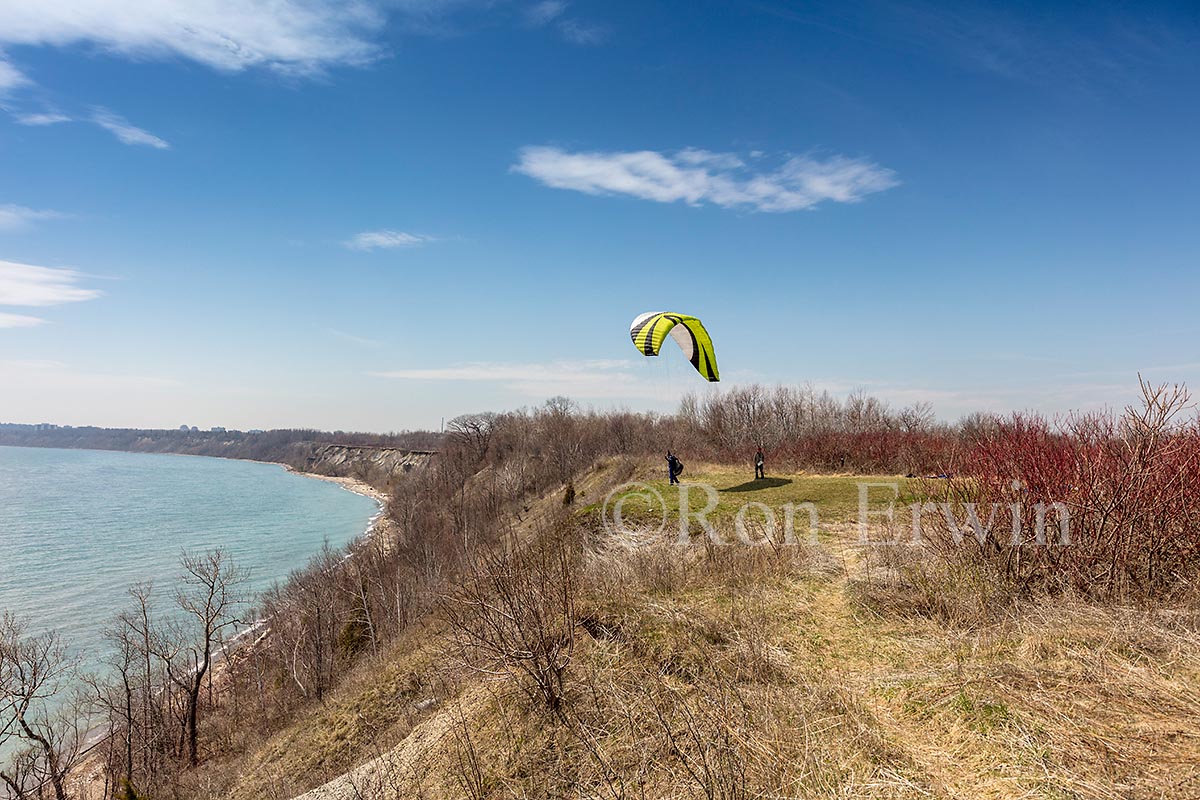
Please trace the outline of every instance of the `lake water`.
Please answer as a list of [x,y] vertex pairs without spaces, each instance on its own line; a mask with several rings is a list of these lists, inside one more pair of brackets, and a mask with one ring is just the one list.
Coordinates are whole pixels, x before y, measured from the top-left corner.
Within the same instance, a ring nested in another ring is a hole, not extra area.
[[136,582],[154,581],[159,607],[167,609],[178,574],[181,551],[197,552],[220,547],[228,549],[236,563],[250,571],[249,591],[258,592],[302,566],[327,542],[340,547],[365,531],[378,508],[374,500],[350,492],[333,483],[292,474],[275,465],[211,458],[98,451],[0,447],[0,611],[11,611],[25,619],[33,630],[57,629],[87,667],[96,666],[102,655],[101,630],[117,612],[129,607],[128,588]]

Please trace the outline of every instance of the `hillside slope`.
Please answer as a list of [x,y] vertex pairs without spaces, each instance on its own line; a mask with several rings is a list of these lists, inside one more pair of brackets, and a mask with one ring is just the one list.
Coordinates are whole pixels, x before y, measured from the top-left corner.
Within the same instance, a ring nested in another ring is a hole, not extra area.
[[[920,550],[861,544],[854,523],[859,482],[903,479],[791,475],[756,484],[723,469],[690,470],[688,478],[718,488],[717,530],[731,537],[736,510],[748,500],[779,510],[789,503],[814,501],[822,513],[819,541],[784,547],[677,543],[673,515],[662,532],[648,509],[618,533],[602,525],[602,497],[629,473],[608,467],[577,483],[574,511],[563,515],[561,491],[527,509],[514,534],[524,555],[502,563],[484,559],[475,578],[447,597],[444,610],[359,669],[331,698],[241,762],[234,797],[300,797],[304,800],[399,797],[858,797],[1121,798],[1200,797],[1200,621],[1192,610],[1110,608],[1063,600],[1019,608],[992,603],[988,590],[922,568]],[[677,513],[671,489],[644,468],[638,475]],[[488,607],[510,608],[510,615],[489,616]]]

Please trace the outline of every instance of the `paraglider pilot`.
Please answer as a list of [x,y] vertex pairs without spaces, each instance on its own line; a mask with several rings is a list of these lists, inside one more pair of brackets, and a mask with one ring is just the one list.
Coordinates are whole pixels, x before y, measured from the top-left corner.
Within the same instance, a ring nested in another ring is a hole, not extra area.
[[668,464],[669,477],[671,486],[679,483],[678,477],[682,470],[682,465],[678,458],[672,453],[668,451],[666,456],[666,460]]
[[755,480],[761,479],[765,479],[765,458],[761,446],[759,446],[755,455]]

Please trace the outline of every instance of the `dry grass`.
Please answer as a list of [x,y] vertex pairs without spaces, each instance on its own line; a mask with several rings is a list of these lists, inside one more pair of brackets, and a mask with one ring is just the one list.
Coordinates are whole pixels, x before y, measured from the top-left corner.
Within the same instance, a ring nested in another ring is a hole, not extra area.
[[433,626],[421,626],[409,632],[379,659],[360,665],[322,705],[318,706],[250,753],[220,796],[238,800],[258,800],[268,798],[288,798],[338,776],[371,757],[387,751],[405,739],[419,723],[435,711],[439,698],[445,695],[444,680],[436,665],[438,632]]
[[[765,797],[892,798],[1200,798],[1200,616],[1185,608],[1126,609],[1063,600],[1019,605],[986,585],[924,565],[918,551],[862,547],[844,518],[826,527],[819,545],[786,548],[678,546],[671,537],[634,531],[617,539],[594,530],[573,574],[577,626],[560,714],[529,700],[514,677],[451,667],[454,637],[434,624],[413,633],[333,694],[326,705],[242,761],[234,797],[287,797],[353,765],[358,768],[303,797],[309,800],[421,797],[738,798]],[[599,502],[608,487],[653,468],[613,464],[575,485],[583,506]],[[755,493],[762,502],[785,502],[806,492],[800,475],[792,483]],[[845,478],[827,492],[842,497],[856,479]],[[544,510],[562,502],[556,491]],[[526,517],[543,517],[535,505]]]

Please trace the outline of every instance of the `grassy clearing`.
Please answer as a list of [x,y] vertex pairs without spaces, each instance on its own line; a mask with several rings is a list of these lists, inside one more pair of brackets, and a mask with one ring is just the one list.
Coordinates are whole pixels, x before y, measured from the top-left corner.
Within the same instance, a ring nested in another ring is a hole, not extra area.
[[[811,503],[817,511],[820,531],[827,536],[834,530],[857,523],[864,490],[869,516],[873,521],[893,503],[897,504],[896,517],[903,522],[904,510],[898,506],[914,501],[921,488],[920,480],[894,475],[835,475],[809,474],[771,475],[764,479],[754,480],[751,471],[713,465],[700,465],[695,468],[689,467],[680,487],[672,486],[653,470],[639,471],[637,485],[618,490],[608,501],[610,515],[614,503],[622,501],[622,513],[634,522],[646,524],[662,519],[664,511],[669,528],[678,530],[681,506],[684,502],[692,515],[716,501],[706,516],[715,523],[726,525],[733,522],[741,509],[749,505],[747,519],[763,520],[762,505],[772,510],[781,526],[785,507],[790,505],[797,509],[797,531],[808,528],[808,511],[801,506]],[[604,501],[598,499],[583,510],[598,515],[604,512]]]

